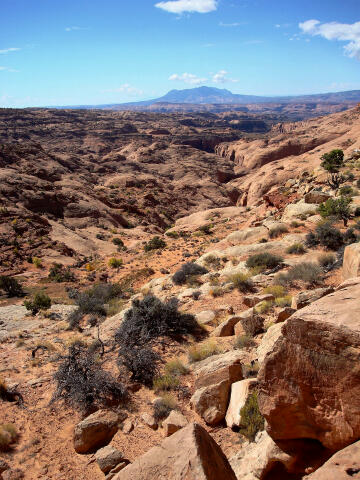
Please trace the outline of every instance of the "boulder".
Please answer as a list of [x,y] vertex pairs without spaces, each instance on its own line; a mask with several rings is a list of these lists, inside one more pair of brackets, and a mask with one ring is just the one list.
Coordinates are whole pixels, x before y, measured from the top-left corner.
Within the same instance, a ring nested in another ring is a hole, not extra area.
[[245,296],[243,299],[243,303],[248,306],[252,307],[264,301],[273,301],[274,299],[274,295],[270,294],[259,294],[261,295],[257,295]]
[[98,465],[102,472],[106,474],[108,473],[121,462],[125,461],[123,453],[116,449],[108,445],[102,448],[96,452],[95,457]]
[[130,419],[126,419],[123,424],[122,427],[122,429],[123,433],[127,434],[131,433],[131,432],[134,428],[134,424],[132,420]]
[[[253,314],[252,316],[248,315],[249,316],[243,316],[240,320],[239,324],[240,323],[242,330],[242,332],[249,336],[254,336],[259,333],[263,332],[264,322],[264,318],[257,314]],[[236,328],[236,334],[240,334],[241,333],[240,328]]]
[[276,323],[284,322],[286,320],[293,314],[296,310],[290,307],[285,307],[279,311],[278,314],[276,321]]
[[147,413],[145,413],[141,415],[141,420],[148,426],[152,429],[157,431],[158,425],[154,417],[151,415]]
[[265,334],[262,339],[260,344],[257,349],[257,354],[260,365],[264,360],[267,354],[272,351],[276,341],[280,338],[281,334],[281,330],[283,326],[283,323],[276,323],[268,328]]
[[360,479],[360,440],[334,454],[326,463],[313,473],[308,476],[304,477],[304,480],[339,480]]
[[[264,478],[264,474],[269,472],[274,465],[281,463],[286,467],[292,462],[292,458],[278,447],[269,435],[264,431],[258,433],[255,439],[255,442],[246,444],[233,456],[229,460],[230,464],[239,480],[256,480]],[[282,478],[273,476],[272,478]]]
[[233,232],[226,237],[226,241],[227,241],[233,245],[244,244],[249,244],[254,243],[258,241],[263,238],[268,238],[268,229],[263,226],[258,226],[260,227],[247,228],[243,230]]
[[360,242],[346,246],[344,253],[342,273],[343,280],[347,280],[347,279],[360,276]]
[[314,204],[299,202],[294,204],[290,204],[286,206],[281,220],[288,221],[304,216],[303,215],[309,216],[316,213],[318,206],[315,202]]
[[236,477],[225,455],[217,444],[204,428],[194,422],[185,427],[164,440],[160,446],[155,446],[121,471],[112,479],[116,480],[211,480],[236,480]]
[[163,426],[165,430],[165,436],[167,437],[173,434],[177,431],[184,427],[188,424],[188,422],[184,415],[182,415],[179,411],[173,410],[172,410],[170,414],[165,420],[163,423]]
[[259,407],[268,423],[268,432],[276,442],[295,440],[318,441],[324,447],[332,451],[340,450],[360,438],[360,367],[360,277],[356,282],[324,297],[296,312],[282,325],[280,336],[266,356],[259,373]]
[[325,202],[331,197],[328,193],[317,190],[312,190],[304,195],[304,200],[306,204],[319,204]]
[[119,417],[115,412],[99,410],[86,418],[75,426],[74,433],[74,448],[77,453],[89,453],[109,443],[112,438],[118,430]]
[[196,390],[190,401],[192,408],[210,425],[215,425],[221,422],[225,417],[228,406],[231,384],[243,378],[242,367],[242,361],[244,358],[244,352],[232,351],[221,355],[217,355],[200,362],[201,366],[196,368],[195,388]]
[[254,390],[257,385],[257,380],[252,378],[236,382],[231,385],[231,389],[230,400],[225,419],[226,421],[226,425],[231,428],[240,426],[240,418],[241,420],[240,412],[241,408],[245,405],[250,393]]
[[195,315],[196,319],[199,324],[211,324],[214,320],[216,316],[215,312],[211,310],[207,310],[205,311],[199,312],[199,313]]
[[226,320],[219,325],[211,334],[211,336],[219,337],[232,336],[234,335],[234,329],[235,325],[239,322],[241,317],[234,315],[236,316],[231,316]]
[[[254,317],[254,309],[252,308],[250,308],[238,314],[238,317],[240,317],[240,320],[251,321]],[[245,333],[241,321],[234,326],[234,334],[237,335],[241,335]]]
[[321,288],[310,290],[304,291],[297,294],[292,297],[292,301],[291,308],[295,310],[301,309],[324,296],[334,291],[332,287],[327,287],[325,288]]

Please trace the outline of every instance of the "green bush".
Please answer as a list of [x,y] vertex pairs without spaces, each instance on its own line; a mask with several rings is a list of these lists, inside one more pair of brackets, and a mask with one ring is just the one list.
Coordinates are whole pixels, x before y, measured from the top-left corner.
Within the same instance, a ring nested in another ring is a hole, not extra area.
[[63,264],[58,263],[54,263],[51,267],[49,273],[48,278],[53,281],[58,283],[65,282],[73,282],[76,280],[75,276],[68,266],[65,268]]
[[351,198],[343,196],[339,197],[341,198],[336,199],[330,198],[324,203],[320,204],[319,211],[320,215],[324,218],[330,217],[334,217],[342,220],[345,227],[348,221],[351,217],[351,213],[349,205],[351,202]]
[[112,240],[112,243],[117,246],[121,248],[122,247],[124,247],[124,243],[120,238],[116,237],[115,236]]
[[154,378],[153,383],[153,388],[156,394],[157,393],[167,391],[175,389],[179,386],[179,379],[175,376],[170,374],[166,374]]
[[329,222],[322,222],[316,226],[315,233],[316,239],[319,244],[329,249],[334,250],[338,250],[343,244],[343,238],[342,233]]
[[287,277],[290,282],[297,281],[301,281],[309,285],[317,284],[322,279],[323,273],[321,268],[317,264],[309,262],[304,262],[293,266],[287,273]]
[[174,358],[174,359],[167,362],[164,368],[166,374],[179,376],[182,375],[186,375],[189,371],[188,367],[179,359],[178,358]]
[[212,233],[211,230],[213,227],[213,225],[211,224],[208,224],[200,226],[197,230],[207,235],[210,235]]
[[275,305],[278,307],[282,308],[286,307],[291,306],[292,300],[292,299],[291,295],[286,295],[284,296],[275,298]]
[[36,268],[41,268],[42,266],[42,261],[41,259],[37,257],[33,257],[32,260],[32,264],[34,264]]
[[172,277],[172,279],[175,285],[182,285],[186,283],[189,277],[200,275],[208,273],[207,269],[195,263],[191,262],[186,262],[188,263],[183,264],[180,269],[175,272],[175,273]]
[[335,149],[331,151],[322,155],[321,158],[322,161],[320,166],[330,173],[337,173],[344,165],[344,154],[342,150],[338,149]]
[[264,419],[260,412],[258,405],[258,397],[257,392],[253,392],[247,399],[245,405],[241,408],[240,413],[240,427],[239,432],[247,438],[251,442],[255,441],[256,434],[264,429]]
[[269,312],[272,308],[274,304],[274,302],[272,301],[263,301],[261,302],[255,306],[255,312],[260,314],[264,314]]
[[148,242],[144,245],[144,250],[147,252],[152,250],[161,249],[166,247],[166,242],[158,236],[155,236]]
[[292,254],[303,254],[307,251],[306,250],[303,244],[299,243],[295,243],[291,245],[286,249],[286,251],[287,253]]
[[15,278],[7,276],[0,276],[0,289],[5,291],[9,298],[10,297],[19,297],[23,296],[24,293],[21,285]]
[[277,256],[270,253],[264,252],[266,253],[261,253],[250,256],[247,260],[246,263],[247,268],[254,268],[258,267],[263,269],[261,270],[272,269],[278,266],[283,262],[283,258]]
[[339,192],[341,196],[352,196],[354,195],[354,191],[352,187],[348,185],[345,185],[340,188]]
[[24,301],[24,306],[25,306],[27,310],[31,311],[32,315],[38,314],[37,313],[41,310],[46,310],[50,308],[51,306],[51,300],[49,296],[44,292],[38,292],[33,299],[34,300],[28,300]]
[[272,294],[275,298],[284,296],[286,293],[286,289],[284,286],[275,284],[264,288],[262,291],[262,294]]
[[360,207],[356,207],[355,211],[354,212],[354,216],[356,217],[360,217]]
[[197,362],[214,355],[221,353],[221,350],[217,344],[214,340],[209,340],[200,344],[191,346],[188,350],[189,361],[193,363]]
[[121,267],[123,264],[123,260],[121,258],[117,258],[114,257],[110,258],[108,262],[108,266],[115,269]]
[[154,402],[153,407],[153,415],[155,420],[158,421],[165,419],[169,415],[171,411],[176,409],[177,407],[177,403],[175,398],[170,394],[164,394],[158,399]]

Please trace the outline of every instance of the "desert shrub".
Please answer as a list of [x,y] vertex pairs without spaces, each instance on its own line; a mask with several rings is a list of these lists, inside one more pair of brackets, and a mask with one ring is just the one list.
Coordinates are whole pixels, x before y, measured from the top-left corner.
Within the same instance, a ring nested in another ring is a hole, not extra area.
[[210,235],[212,233],[211,230],[213,227],[213,225],[211,224],[207,224],[200,226],[197,230],[200,232],[205,233],[203,234]]
[[144,250],[147,252],[152,250],[161,249],[166,247],[166,242],[158,236],[154,236],[151,240],[144,245]]
[[307,251],[306,250],[303,244],[299,243],[295,243],[291,245],[286,249],[286,251],[287,253],[292,254],[303,254]]
[[257,313],[262,314],[268,313],[272,308],[274,303],[273,301],[263,301],[256,305],[255,310]]
[[258,361],[254,361],[254,360],[249,363],[251,364],[246,364],[242,366],[243,376],[245,378],[257,377],[260,367]]
[[9,298],[10,297],[19,297],[23,296],[24,293],[21,285],[15,278],[7,276],[0,276],[0,289],[5,291]]
[[343,237],[340,231],[331,224],[331,222],[320,222],[316,227],[315,232],[317,243],[329,249],[334,250],[338,250],[343,244]]
[[214,340],[208,340],[208,341],[198,344],[191,346],[188,350],[188,355],[189,361],[193,363],[197,362],[214,355],[221,353],[221,349]]
[[319,243],[318,239],[315,233],[313,232],[309,232],[306,236],[305,240],[305,244],[308,248],[312,248],[316,247]]
[[119,297],[123,298],[123,293],[120,285],[116,283],[104,283],[95,285],[95,286],[80,293],[77,290],[68,292],[69,297],[73,299],[78,307],[68,318],[70,328],[77,328],[83,316],[88,314],[97,317],[105,317],[107,313],[104,304],[108,304],[111,300]]
[[182,375],[186,375],[189,371],[188,367],[179,359],[178,358],[174,358],[174,359],[167,362],[164,368],[164,370],[166,374],[179,376]]
[[323,253],[325,254],[321,254],[318,258],[318,263],[324,268],[326,268],[332,265],[336,262],[336,257],[334,254],[330,253]]
[[356,183],[356,185],[359,189],[360,187],[360,178],[359,178]]
[[288,280],[291,282],[296,281],[301,281],[309,285],[315,284],[319,282],[322,278],[323,273],[321,268],[317,264],[309,262],[302,262],[290,268],[290,269],[287,273]]
[[359,240],[358,236],[355,232],[354,228],[352,227],[350,228],[348,228],[343,235],[343,240],[345,244],[350,244],[355,243]]
[[120,247],[124,247],[124,243],[120,238],[116,237],[115,236],[112,240],[112,243],[117,246]]
[[44,292],[39,292],[34,296],[33,300],[28,300],[24,301],[24,306],[25,306],[27,310],[31,311],[32,315],[36,315],[40,310],[46,310],[50,308],[51,306],[51,298]]
[[49,273],[48,278],[53,281],[58,283],[65,282],[72,282],[76,281],[76,277],[75,276],[68,266],[65,268],[63,264],[58,263],[54,263],[51,267]]
[[14,424],[8,423],[4,424],[0,424],[0,451],[6,451],[10,450],[12,445],[15,443],[18,438],[18,433],[16,428]]
[[128,398],[128,394],[124,385],[113,378],[110,373],[104,370],[101,363],[89,349],[81,343],[76,342],[68,348],[68,355],[62,358],[62,362],[54,376],[57,385],[56,390],[53,396],[53,401],[61,398],[72,407],[87,412],[99,407],[125,402]]
[[175,231],[169,231],[164,233],[166,234],[165,235],[171,238],[177,239],[178,237],[179,239],[179,233]]
[[246,264],[247,268],[261,267],[264,270],[268,269],[272,269],[278,266],[283,262],[283,258],[280,257],[267,252],[256,254],[251,256],[247,259]]
[[339,171],[344,165],[344,154],[342,150],[338,149],[335,149],[331,151],[322,155],[321,158],[322,162],[321,163],[321,167],[325,169],[327,171],[331,173],[335,173]]
[[343,196],[351,196],[355,193],[353,189],[350,185],[343,185],[339,190],[340,195]]
[[253,392],[247,399],[245,405],[241,408],[240,413],[240,427],[239,432],[247,438],[252,443],[255,439],[256,434],[264,429],[264,419],[260,412],[258,405],[258,397],[257,392]]
[[221,263],[221,262],[220,258],[215,255],[207,255],[209,256],[205,257],[204,262],[208,267],[211,267],[215,269],[220,267]]
[[237,336],[234,342],[234,348],[238,349],[242,349],[251,347],[255,345],[255,343],[252,337],[247,335],[240,335],[238,336]]
[[32,264],[35,265],[36,268],[41,268],[42,266],[42,261],[41,259],[37,257],[33,257],[32,260]]
[[281,224],[279,225],[274,227],[269,230],[269,236],[271,239],[276,238],[283,234],[284,233],[288,233],[288,229],[286,225]]
[[169,415],[171,411],[177,409],[177,403],[175,398],[170,394],[164,394],[158,399],[154,402],[153,407],[153,414],[154,418],[157,422],[164,419]]
[[286,295],[279,297],[275,298],[275,305],[278,307],[283,308],[289,306],[291,306],[292,300],[292,299],[291,295]]
[[132,379],[139,381],[145,384],[151,384],[157,373],[159,360],[159,355],[153,352],[151,348],[161,337],[168,337],[176,339],[184,335],[197,333],[199,326],[194,316],[190,314],[183,314],[178,309],[178,301],[174,299],[164,303],[155,296],[149,295],[142,300],[137,300],[133,301],[131,309],[126,312],[122,323],[115,336],[115,340],[119,346],[119,358],[118,362],[120,366],[125,366],[132,374]]
[[117,258],[114,257],[110,258],[108,262],[108,266],[115,269],[121,267],[123,264],[123,260],[121,258]]
[[324,218],[333,217],[343,220],[344,226],[346,226],[348,221],[351,217],[351,213],[349,205],[351,202],[351,198],[342,195],[339,199],[329,198],[326,202],[319,205],[319,211],[320,215]]
[[293,220],[292,222],[291,220],[290,226],[294,228],[297,228],[301,226],[304,226],[304,223],[296,221],[297,220]]
[[356,217],[360,217],[360,207],[356,207],[355,211],[354,212],[354,216]]
[[214,286],[210,288],[209,293],[213,298],[216,298],[221,296],[224,295],[225,291],[223,287],[219,286]]
[[275,284],[264,288],[262,291],[262,294],[272,294],[275,298],[284,296],[286,293],[286,289],[284,286]]
[[245,292],[252,291],[254,287],[253,288],[253,283],[251,279],[251,274],[240,273],[236,273],[229,276],[228,280],[233,283],[234,287],[240,291],[241,292]]
[[180,269],[176,271],[174,275],[172,277],[173,282],[177,285],[182,285],[186,283],[188,277],[196,275],[200,275],[208,273],[207,269],[195,263],[191,262],[186,262],[188,263],[183,264]]
[[176,389],[180,383],[178,378],[176,376],[169,374],[165,374],[154,378],[153,383],[153,388],[156,393]]

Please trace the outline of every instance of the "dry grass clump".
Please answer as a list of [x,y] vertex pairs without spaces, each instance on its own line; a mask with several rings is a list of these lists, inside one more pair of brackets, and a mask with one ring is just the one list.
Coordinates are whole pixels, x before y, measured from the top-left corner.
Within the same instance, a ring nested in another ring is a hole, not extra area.
[[332,265],[336,262],[336,257],[334,254],[330,253],[323,253],[325,254],[321,254],[318,258],[318,263],[324,268],[328,267]]
[[163,395],[158,399],[157,399],[153,405],[153,415],[155,420],[157,421],[161,420],[165,418],[169,415],[171,411],[177,409],[177,401],[173,395],[167,393]]
[[286,253],[293,254],[304,254],[306,251],[306,249],[302,243],[295,243],[291,245],[286,249]]
[[191,346],[188,350],[188,356],[190,362],[197,362],[214,355],[221,353],[221,349],[214,340],[208,340],[208,341],[198,344]]
[[209,290],[209,294],[214,298],[220,297],[221,296],[225,294],[225,290],[223,287],[219,286],[214,286]]
[[186,375],[189,371],[189,369],[180,359],[176,358],[167,362],[164,369],[166,374],[179,376],[182,375]]
[[246,401],[245,405],[241,408],[240,413],[241,417],[240,424],[240,428],[239,432],[247,438],[252,443],[255,439],[256,433],[264,429],[264,419],[260,412],[258,405],[257,392],[253,392]]
[[275,298],[275,305],[278,307],[283,308],[289,306],[291,306],[292,300],[292,296],[290,295],[286,295],[284,296]]
[[251,274],[249,273],[236,273],[228,276],[228,280],[233,283],[234,287],[240,291],[241,292],[245,292],[252,291],[253,287],[253,283],[251,279]]
[[237,336],[234,342],[234,348],[237,349],[244,349],[249,348],[255,345],[255,343],[252,337],[248,335],[240,335],[238,336]]
[[288,233],[288,229],[286,225],[281,224],[279,225],[274,227],[269,230],[269,236],[271,239],[276,238],[285,233]]
[[264,288],[262,291],[263,294],[272,294],[275,298],[284,296],[286,293],[286,289],[284,286],[275,284]]
[[294,282],[300,282],[304,283],[309,286],[314,285],[320,283],[323,277],[323,272],[320,266],[314,263],[308,262],[302,262],[290,268],[290,270],[286,273],[279,273],[275,278],[276,283],[283,285],[283,286],[291,284]]
[[246,262],[246,267],[250,269],[255,268],[261,268],[261,271],[278,267],[283,261],[283,258],[273,254],[266,252],[263,253],[255,254],[249,257]]
[[5,451],[9,450],[14,443],[15,443],[18,438],[18,433],[16,428],[14,424],[6,423],[8,424],[0,424],[0,451]]
[[275,302],[270,300],[268,301],[263,301],[256,305],[255,308],[256,313],[263,314],[268,313],[273,307],[274,303]]
[[154,378],[153,384],[153,388],[156,393],[172,390],[176,389],[179,385],[179,380],[176,376],[169,374],[165,374]]

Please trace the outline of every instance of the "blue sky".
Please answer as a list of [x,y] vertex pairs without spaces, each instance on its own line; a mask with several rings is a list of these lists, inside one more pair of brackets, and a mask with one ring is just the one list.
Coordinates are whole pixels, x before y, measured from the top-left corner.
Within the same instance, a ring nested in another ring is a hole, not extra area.
[[116,103],[155,98],[174,88],[180,89],[203,85],[226,88],[236,93],[266,95],[284,95],[360,89],[360,0],[285,0],[67,0],[1,0],[0,33],[0,106],[32,106]]

